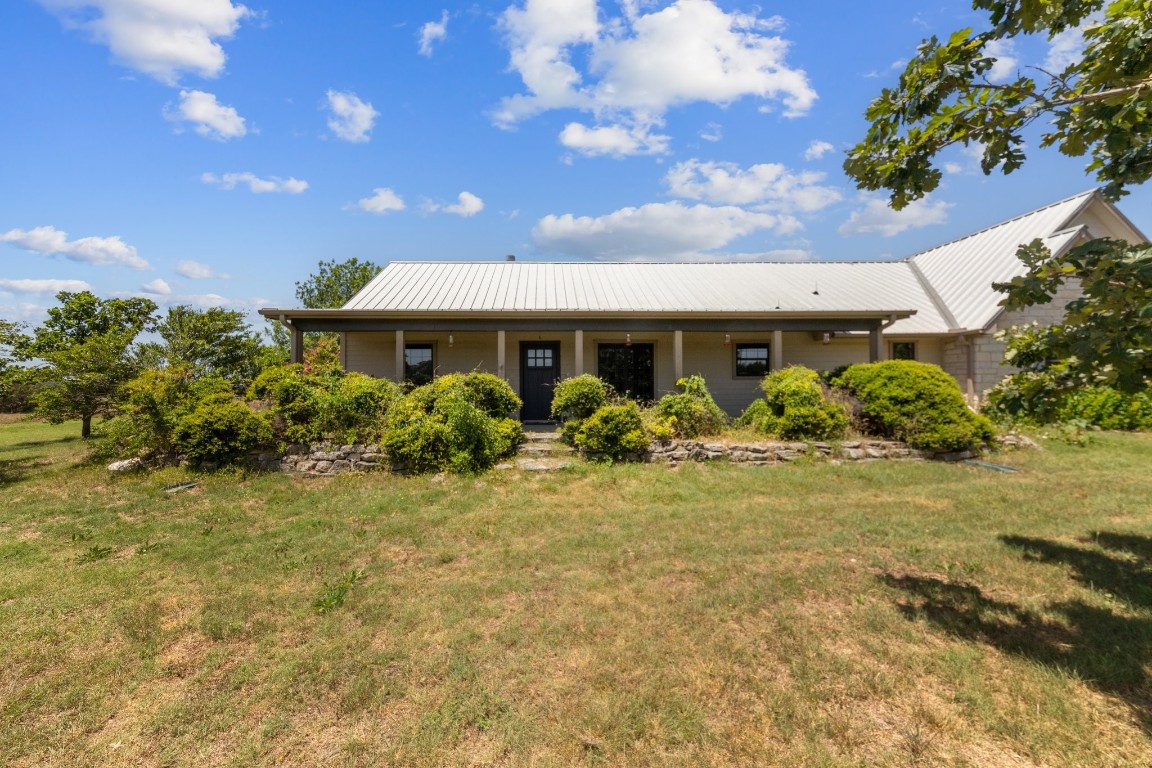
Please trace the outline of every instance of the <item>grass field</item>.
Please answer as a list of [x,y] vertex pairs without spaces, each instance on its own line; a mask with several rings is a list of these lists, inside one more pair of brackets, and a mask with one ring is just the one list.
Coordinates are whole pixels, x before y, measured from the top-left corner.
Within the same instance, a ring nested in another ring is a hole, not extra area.
[[[549,476],[501,472],[478,477],[345,476],[330,481],[230,472],[196,477],[177,469],[121,478],[85,462],[78,426],[6,421],[0,423],[0,760],[6,766],[294,765],[736,766],[1145,766],[1152,756],[1152,435],[1099,435],[1088,449],[1046,441],[1043,450],[999,457],[1022,471],[1011,475],[963,465],[883,463],[754,468],[720,465],[580,467]],[[190,479],[198,486],[172,494],[165,488]]]

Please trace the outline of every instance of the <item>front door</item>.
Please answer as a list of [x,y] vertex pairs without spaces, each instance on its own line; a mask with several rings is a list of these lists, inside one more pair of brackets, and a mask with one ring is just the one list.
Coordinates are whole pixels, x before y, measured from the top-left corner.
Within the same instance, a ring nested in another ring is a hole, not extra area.
[[650,343],[618,344],[603,343],[598,345],[598,376],[614,388],[616,392],[629,398],[646,402],[654,400],[654,345]]
[[550,420],[551,405],[555,383],[560,377],[560,342],[537,342],[521,342],[520,348],[521,372],[520,380],[523,405],[520,417],[524,421]]

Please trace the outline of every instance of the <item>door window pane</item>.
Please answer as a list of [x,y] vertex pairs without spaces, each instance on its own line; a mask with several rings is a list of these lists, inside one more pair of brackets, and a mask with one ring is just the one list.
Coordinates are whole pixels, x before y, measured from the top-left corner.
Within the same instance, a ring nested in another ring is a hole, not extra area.
[[418,386],[432,382],[434,371],[433,344],[406,344],[404,351],[404,379]]
[[650,401],[654,399],[654,344],[599,344],[598,349],[598,375],[619,393],[640,401]]

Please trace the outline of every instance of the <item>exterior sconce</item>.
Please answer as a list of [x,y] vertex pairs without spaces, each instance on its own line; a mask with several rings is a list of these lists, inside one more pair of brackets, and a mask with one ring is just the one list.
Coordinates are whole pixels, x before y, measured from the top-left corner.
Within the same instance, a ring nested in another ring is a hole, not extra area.
[[730,347],[731,343],[731,335],[726,333],[724,336],[724,346],[726,347]]
[[448,336],[448,347],[451,348],[454,346],[454,338],[451,332]]
[[629,348],[632,344],[631,334],[630,333],[626,333],[625,340],[625,346]]
[[826,345],[830,344],[833,334],[828,332],[824,332],[822,336],[822,344]]

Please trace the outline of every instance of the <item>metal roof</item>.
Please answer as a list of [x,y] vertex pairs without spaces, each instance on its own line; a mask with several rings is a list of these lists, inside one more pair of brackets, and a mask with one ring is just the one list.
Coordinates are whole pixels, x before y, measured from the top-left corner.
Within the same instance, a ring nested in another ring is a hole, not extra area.
[[914,310],[926,311],[928,324],[939,325],[940,317],[910,268],[900,262],[710,263],[577,262],[392,262],[342,308],[346,310],[435,313],[531,312],[536,313],[678,313],[707,314],[746,313],[878,313]]
[[902,316],[887,330],[891,334],[930,334],[982,330],[999,316],[1001,295],[992,289],[992,282],[1004,282],[1026,271],[1015,255],[1019,246],[1038,238],[1057,254],[1086,234],[1089,207],[1107,214],[1137,235],[1141,234],[1097,192],[1090,190],[899,261],[867,262],[737,262],[702,263],[497,261],[493,262],[392,262],[340,310],[260,310],[268,316],[341,316],[350,311],[363,316],[442,315],[467,316],[664,315],[728,316],[754,314],[761,317],[857,315],[875,317],[896,314]]

